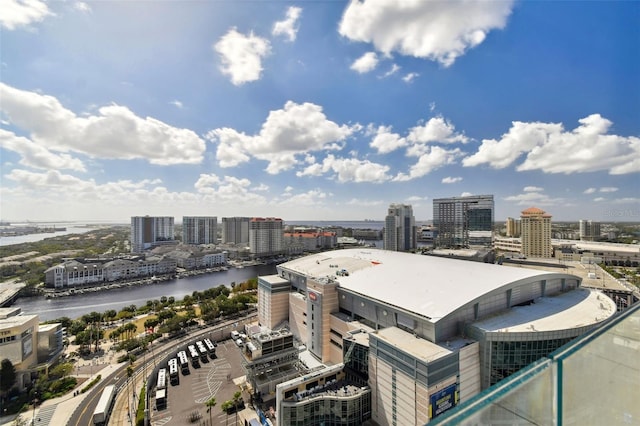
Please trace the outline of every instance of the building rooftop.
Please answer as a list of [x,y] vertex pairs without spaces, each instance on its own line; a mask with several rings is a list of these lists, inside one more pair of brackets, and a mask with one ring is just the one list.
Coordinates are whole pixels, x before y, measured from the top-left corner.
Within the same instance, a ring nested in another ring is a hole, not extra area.
[[560,324],[564,328],[576,328],[596,324],[616,314],[616,305],[611,299],[599,291],[585,288],[575,290],[564,293],[551,297],[544,297],[536,299],[534,304],[514,307],[508,311],[475,323],[474,326],[489,332],[536,332],[557,330]]
[[459,308],[492,291],[520,280],[539,279],[548,279],[559,276],[568,276],[567,274],[484,263],[382,250],[357,248],[331,251],[315,254],[278,265],[279,270],[290,270],[318,279],[329,277],[338,282],[341,288],[400,308],[425,317],[434,322],[453,312]]
[[376,335],[378,338],[418,359],[428,363],[452,353],[450,349],[414,335],[396,327],[389,327],[378,331]]

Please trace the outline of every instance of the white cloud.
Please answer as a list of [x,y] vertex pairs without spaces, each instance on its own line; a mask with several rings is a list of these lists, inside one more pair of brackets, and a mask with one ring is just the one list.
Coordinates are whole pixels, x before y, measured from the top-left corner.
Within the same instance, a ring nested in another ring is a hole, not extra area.
[[593,200],[595,202],[601,202],[606,200],[606,199],[602,197],[598,197]]
[[270,54],[271,48],[269,41],[263,38],[256,36],[252,32],[248,35],[241,34],[233,27],[214,45],[214,49],[220,56],[222,64],[220,69],[223,74],[230,76],[232,84],[239,86],[245,83],[260,79],[261,73],[263,69],[262,64],[262,59]]
[[432,142],[447,143],[464,143],[468,142],[468,138],[464,134],[455,132],[455,128],[452,124],[447,122],[442,116],[430,118],[424,125],[411,128],[407,137],[407,140],[416,144],[424,144]]
[[469,192],[462,192],[460,196],[461,197],[468,197],[474,195],[473,193]]
[[580,120],[580,126],[569,132],[564,130],[562,124],[537,122],[531,123],[513,122],[510,130],[499,141],[494,139],[484,140],[476,153],[463,160],[463,166],[476,166],[486,163],[497,169],[505,168],[513,163],[526,153],[524,161],[516,167],[517,171],[541,170],[547,173],[565,173],[565,174],[608,170],[610,174],[626,174],[640,171],[640,138],[619,136],[606,134],[612,123],[598,114],[594,114]]
[[83,13],[91,13],[92,11],[91,7],[85,2],[81,1],[76,1],[73,6],[75,10],[79,11]]
[[597,190],[598,189],[592,187],[587,189],[582,193],[587,194],[591,194],[596,192]]
[[524,188],[525,193],[526,192],[542,192],[544,189],[540,187],[532,186],[528,186]]
[[403,77],[402,80],[407,83],[411,83],[413,80],[419,76],[419,73],[414,72],[410,72]]
[[280,204],[294,206],[296,207],[301,206],[324,206],[329,196],[329,194],[319,189],[313,189],[315,190],[310,190],[304,193],[298,194],[287,193],[288,197],[285,199],[279,201]]
[[[16,202],[42,209],[46,206],[57,206],[56,211],[48,211],[49,218],[52,214],[62,217],[71,213],[89,218],[96,218],[96,205],[100,205],[101,211],[119,212],[117,217],[122,220],[123,205],[144,206],[145,211],[150,214],[160,214],[179,205],[184,212],[190,209],[195,212],[200,211],[203,205],[237,205],[246,209],[269,204],[265,197],[251,190],[252,183],[247,179],[240,179],[228,176],[221,177],[211,174],[201,174],[194,185],[196,192],[169,191],[159,179],[144,179],[140,181],[121,180],[102,183],[98,183],[92,179],[86,180],[55,170],[44,172],[33,172],[15,169],[3,177],[8,181],[12,181],[16,186],[9,188],[3,185],[3,200],[11,200],[7,205],[15,209]],[[92,202],[86,203],[89,198]]]
[[401,67],[394,63],[388,71],[382,75],[382,78],[386,78],[396,73],[400,70]]
[[183,103],[181,101],[177,100],[174,100],[169,103],[174,106],[180,109],[183,109],[184,107]]
[[375,131],[375,136],[370,144],[371,147],[376,149],[381,154],[389,153],[399,148],[406,146],[406,139],[401,137],[397,134],[391,132],[392,126],[379,126]]
[[456,158],[462,155],[461,150],[457,148],[452,150],[447,150],[437,146],[425,146],[424,151],[419,157],[418,161],[410,167],[409,174],[400,173],[392,180],[397,181],[406,181],[418,178],[426,175],[433,171],[438,169],[442,166],[455,163]]
[[608,193],[614,192],[617,192],[618,190],[618,188],[616,187],[603,187],[598,191]]
[[198,192],[203,196],[203,200],[218,203],[237,203],[245,205],[250,205],[254,203],[263,204],[267,202],[265,197],[251,190],[252,182],[248,179],[229,176],[225,176],[221,178],[214,174],[201,174],[194,186]]
[[48,16],[54,15],[49,9],[46,2],[38,0],[4,0],[0,3],[2,11],[0,14],[0,27],[9,30],[14,30],[20,27],[26,27],[33,23],[42,21]]
[[[336,150],[342,148],[337,144],[353,133],[353,129],[345,125],[339,125],[327,119],[320,106],[310,103],[297,104],[288,100],[283,109],[271,111],[263,124],[259,134],[250,136],[229,128],[216,129],[209,132],[206,137],[210,140],[218,143],[217,158],[221,167],[231,167],[248,161],[253,157],[270,162],[266,168],[269,173],[275,174],[288,169],[301,162],[308,161],[307,153],[323,150]],[[299,160],[298,156],[305,156]]]
[[13,151],[21,155],[20,164],[30,167],[49,170],[60,170],[67,169],[84,172],[86,169],[82,161],[67,154],[62,154],[58,155],[24,137],[19,137],[12,133],[0,128],[0,147]]
[[290,42],[295,41],[297,35],[298,29],[297,22],[301,14],[302,8],[290,6],[286,13],[286,20],[276,22],[273,27],[272,34],[273,36],[284,35]]
[[489,31],[504,28],[512,7],[512,1],[433,1],[419,0],[409,1],[397,0],[383,1],[365,0],[363,1],[351,1],[345,10],[339,25],[340,34],[352,40],[373,44],[378,51],[388,54],[395,52],[405,55],[434,60],[448,67],[467,50],[481,44]]
[[446,184],[450,184],[459,182],[463,180],[463,178],[461,177],[446,177],[442,179],[441,183]]
[[378,64],[378,60],[377,56],[375,52],[367,52],[355,61],[350,67],[353,70],[361,74],[369,72],[376,68],[377,64]]
[[314,164],[297,173],[298,177],[307,176],[318,176],[329,172],[333,172],[338,181],[342,183],[347,182],[354,182],[359,183],[364,182],[381,183],[389,180],[390,176],[388,174],[389,166],[373,163],[367,160],[359,160],[355,158],[338,158],[330,154],[323,160],[322,164]]
[[120,159],[147,159],[150,163],[159,165],[182,164],[197,164],[202,161],[206,143],[191,130],[176,128],[150,117],[140,118],[125,106],[111,105],[98,108],[97,114],[80,117],[62,106],[58,100],[54,97],[21,90],[0,83],[0,109],[11,123],[29,133],[31,141],[49,151],[76,152],[95,158]]
[[535,205],[556,205],[564,202],[564,200],[560,198],[551,198],[547,195],[539,192],[525,192],[521,194],[505,197],[506,201],[514,202],[518,205],[528,205],[526,206]]

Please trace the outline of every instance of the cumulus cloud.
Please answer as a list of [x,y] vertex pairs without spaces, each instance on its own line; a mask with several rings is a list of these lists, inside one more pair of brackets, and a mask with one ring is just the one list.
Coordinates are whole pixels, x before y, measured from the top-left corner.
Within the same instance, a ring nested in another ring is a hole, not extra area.
[[239,86],[249,82],[259,80],[263,69],[262,64],[262,59],[269,55],[271,51],[270,42],[266,39],[256,36],[252,32],[248,35],[241,34],[235,28],[231,28],[214,46],[215,51],[220,55],[221,63],[220,69],[223,74],[228,75],[231,79],[232,84]]
[[296,207],[301,206],[324,206],[330,194],[326,192],[319,189],[314,189],[303,193],[298,194],[294,194],[290,192],[286,192],[287,198],[279,200],[279,204],[287,205]]
[[371,147],[376,149],[378,153],[383,154],[389,153],[399,148],[406,146],[406,139],[401,137],[396,133],[391,132],[392,126],[380,126],[374,130],[375,136],[370,144]]
[[582,193],[587,194],[591,194],[596,192],[597,190],[598,189],[592,187],[587,189]]
[[335,150],[343,148],[338,144],[353,133],[353,128],[345,125],[340,125],[327,119],[320,106],[310,103],[297,104],[288,100],[283,109],[271,111],[263,124],[259,134],[251,136],[229,128],[223,128],[211,130],[206,137],[213,142],[218,144],[216,157],[221,167],[232,167],[248,161],[253,157],[263,160],[268,161],[267,171],[273,175],[289,169],[300,162],[309,161],[308,153],[323,150]]
[[174,106],[180,109],[183,109],[184,106],[182,102],[178,100],[174,100],[169,103]]
[[433,171],[438,169],[443,166],[455,163],[457,158],[462,155],[461,150],[457,148],[452,150],[448,150],[438,146],[425,146],[424,151],[419,157],[417,162],[409,168],[409,174],[400,173],[392,180],[397,181],[407,181],[421,177],[426,175]]
[[369,72],[376,68],[379,61],[376,52],[367,52],[355,61],[350,67],[353,70],[361,74]]
[[319,176],[327,173],[332,172],[337,180],[342,183],[349,182],[361,183],[362,182],[381,183],[389,180],[390,176],[388,174],[389,166],[371,162],[367,160],[361,160],[354,158],[338,158],[331,154],[325,158],[321,164],[317,163],[307,167],[302,172],[297,172],[297,176]]
[[485,164],[497,169],[502,169],[514,163],[525,153],[524,160],[515,168],[519,171],[541,170],[547,173],[573,173],[602,171],[606,170],[613,175],[640,172],[640,138],[631,136],[627,137],[607,134],[612,123],[598,114],[594,114],[579,120],[580,126],[571,131],[565,131],[561,123],[513,122],[510,131],[499,140],[485,138],[476,153],[463,159],[463,166],[474,166]]
[[468,142],[468,138],[463,134],[455,131],[455,127],[441,116],[437,116],[430,119],[423,125],[418,126],[411,128],[407,137],[407,140],[417,145],[434,142],[443,143],[464,143]]
[[463,180],[463,178],[461,177],[446,177],[442,179],[441,183],[446,184],[450,184],[459,182]]
[[[54,205],[58,208],[52,213],[64,217],[69,214],[84,215],[88,218],[95,218],[96,212],[95,207],[98,203],[105,211],[115,212],[121,220],[122,205],[143,205],[148,212],[161,212],[179,205],[184,209],[200,210],[203,204],[235,205],[250,208],[268,205],[268,200],[262,195],[256,193],[248,179],[241,179],[229,176],[219,177],[212,174],[201,174],[194,184],[195,191],[172,191],[163,186],[161,179],[144,179],[139,181],[121,180],[99,183],[92,179],[83,179],[55,170],[36,172],[19,169],[14,169],[3,176],[6,182],[12,181],[12,187],[2,186],[3,201],[8,200],[6,214],[16,214],[10,210],[15,209],[16,204],[28,205],[41,210],[46,205]],[[50,217],[52,212],[48,211],[44,217]],[[89,198],[92,202],[86,203]]]
[[372,43],[378,51],[388,54],[395,52],[405,55],[436,61],[447,67],[468,50],[482,43],[491,30],[504,28],[512,7],[512,1],[463,1],[459,0],[441,1],[429,1],[423,0],[409,1],[397,0],[385,1],[365,0],[363,1],[351,1],[345,10],[339,25],[339,33],[353,41]]
[[241,203],[246,205],[253,203],[266,203],[265,197],[261,195],[251,191],[252,184],[250,180],[245,178],[238,178],[231,176],[220,177],[214,174],[201,174],[195,183],[194,186],[198,193],[206,196],[206,200],[217,202],[228,202]]
[[67,154],[56,154],[24,137],[19,137],[12,133],[0,128],[0,147],[18,153],[21,157],[19,164],[33,168],[62,170],[67,169],[84,172],[86,169],[82,161]]
[[0,110],[11,123],[28,133],[33,143],[49,151],[76,152],[92,157],[112,159],[147,159],[150,163],[159,165],[182,164],[196,164],[202,161],[206,143],[191,130],[176,128],[150,117],[142,118],[137,116],[126,107],[115,105],[104,106],[97,109],[97,114],[80,117],[62,106],[58,100],[54,97],[16,89],[0,82]]
[[43,21],[46,17],[55,15],[49,9],[46,2],[38,0],[4,0],[1,2],[2,8],[2,13],[0,13],[0,27],[9,30],[14,30],[22,27],[26,27],[34,23]]
[[299,28],[297,23],[302,11],[302,8],[292,6],[287,9],[286,15],[286,20],[276,22],[273,27],[272,32],[273,36],[283,35],[291,42],[295,41]]

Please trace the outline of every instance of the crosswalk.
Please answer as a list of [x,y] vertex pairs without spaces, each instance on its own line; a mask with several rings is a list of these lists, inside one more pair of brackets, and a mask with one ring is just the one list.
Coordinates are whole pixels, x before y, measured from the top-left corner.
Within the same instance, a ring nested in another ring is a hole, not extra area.
[[34,426],[49,426],[51,420],[54,414],[58,404],[54,404],[49,406],[43,407],[39,410],[37,416],[33,420]]

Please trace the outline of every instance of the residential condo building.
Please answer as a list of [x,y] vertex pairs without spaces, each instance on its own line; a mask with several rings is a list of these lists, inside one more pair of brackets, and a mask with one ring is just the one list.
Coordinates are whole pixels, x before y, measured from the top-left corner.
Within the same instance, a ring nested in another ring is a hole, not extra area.
[[437,231],[436,246],[447,248],[477,246],[490,247],[492,242],[494,218],[494,200],[493,195],[472,196],[433,199],[433,224]]
[[581,241],[597,241],[600,237],[601,232],[600,227],[600,222],[589,220],[579,220],[579,232]]
[[249,229],[250,217],[227,217],[222,219],[222,244],[249,244]]
[[164,216],[160,217],[148,216],[135,216],[131,218],[131,236],[130,240],[132,253],[141,253],[156,246],[166,244],[175,244],[174,229],[174,218]]
[[184,216],[182,223],[182,243],[192,245],[211,244],[217,244],[217,217],[213,216],[202,217],[192,216]]
[[399,204],[391,204],[388,209],[388,212],[385,218],[385,226],[383,234],[383,245],[385,250],[400,251],[408,251],[416,248],[416,232],[415,219],[411,205]]
[[255,217],[250,219],[249,226],[249,242],[250,252],[252,256],[256,257],[275,256],[283,253],[284,249],[284,223],[282,219],[278,218],[263,218]]

